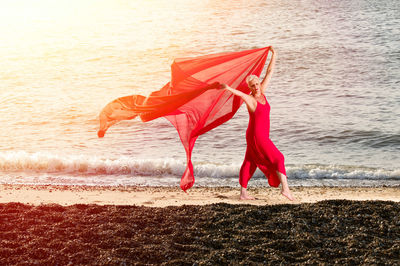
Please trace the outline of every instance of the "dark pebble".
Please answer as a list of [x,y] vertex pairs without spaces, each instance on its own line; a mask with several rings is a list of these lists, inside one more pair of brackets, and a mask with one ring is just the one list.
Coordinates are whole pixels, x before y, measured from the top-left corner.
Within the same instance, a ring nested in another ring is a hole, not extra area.
[[54,204],[35,206],[16,203],[0,204],[0,265],[26,264],[49,265],[77,265],[98,264],[125,265],[140,264],[201,265],[254,264],[365,264],[400,265],[400,203],[377,201],[355,201],[333,200],[310,204],[262,206],[218,204],[202,206],[187,206],[158,208],[131,206],[105,206],[80,204],[66,207]]

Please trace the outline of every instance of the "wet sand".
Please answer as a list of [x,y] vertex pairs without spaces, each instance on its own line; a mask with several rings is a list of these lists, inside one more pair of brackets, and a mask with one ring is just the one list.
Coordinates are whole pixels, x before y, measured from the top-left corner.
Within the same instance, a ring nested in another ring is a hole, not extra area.
[[[109,264],[113,265],[150,264],[190,265],[243,264],[380,264],[395,265],[400,262],[400,204],[398,198],[399,188],[373,188],[379,197],[386,193],[395,193],[395,201],[358,201],[341,199],[303,203],[316,193],[310,188],[293,188],[300,204],[268,204],[269,197],[275,197],[276,189],[258,194],[253,189],[253,194],[260,198],[253,205],[228,203],[232,188],[214,189],[199,188],[197,192],[203,193],[207,190],[218,199],[219,203],[183,205],[177,189],[150,188],[157,196],[162,193],[166,197],[174,194],[180,206],[157,207],[137,206],[122,204],[106,205],[105,200],[95,205],[99,194],[127,192],[132,197],[140,191],[149,193],[149,188],[114,188],[60,187],[3,186],[0,199],[5,202],[4,194],[11,198],[9,193],[19,191],[29,198],[31,190],[53,195],[52,202],[43,196],[30,204],[9,202],[0,204],[0,265],[31,264],[73,264]],[[57,192],[67,192],[79,195],[87,194],[86,200],[93,199],[85,204],[75,202],[73,196],[69,202],[59,200]],[[339,196],[346,188],[314,188],[324,197]],[[358,188],[356,194],[363,197],[368,195],[369,188]]]

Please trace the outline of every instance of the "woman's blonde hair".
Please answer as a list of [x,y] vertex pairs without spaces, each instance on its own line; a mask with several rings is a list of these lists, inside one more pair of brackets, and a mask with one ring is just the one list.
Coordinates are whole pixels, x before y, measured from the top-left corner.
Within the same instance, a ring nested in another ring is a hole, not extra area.
[[259,77],[255,75],[250,75],[246,77],[246,82],[249,87],[249,84],[252,80],[257,79],[259,80]]

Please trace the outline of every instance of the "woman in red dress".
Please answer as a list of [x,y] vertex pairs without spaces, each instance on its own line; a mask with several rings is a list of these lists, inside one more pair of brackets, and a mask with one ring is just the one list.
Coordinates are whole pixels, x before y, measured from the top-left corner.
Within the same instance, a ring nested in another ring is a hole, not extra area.
[[255,198],[248,195],[247,188],[248,182],[253,175],[257,167],[263,172],[268,179],[270,186],[277,187],[282,183],[281,194],[290,200],[294,200],[288,185],[287,180],[283,154],[277,149],[269,137],[270,123],[269,115],[270,113],[270,107],[264,94],[272,75],[275,65],[276,57],[276,53],[271,46],[272,57],[267,69],[266,75],[264,79],[261,83],[258,77],[254,75],[248,76],[246,80],[251,92],[250,96],[238,90],[232,88],[225,84],[222,84],[222,88],[227,89],[235,95],[241,97],[246,104],[249,114],[249,124],[246,133],[246,137],[247,147],[244,161],[240,169],[239,180],[241,187],[240,199],[245,200],[251,200]]

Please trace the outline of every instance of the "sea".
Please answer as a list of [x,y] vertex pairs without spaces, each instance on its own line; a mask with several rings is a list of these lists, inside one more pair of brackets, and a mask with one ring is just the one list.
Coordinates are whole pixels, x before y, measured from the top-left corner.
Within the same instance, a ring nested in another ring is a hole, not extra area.
[[[174,59],[273,46],[277,52],[276,68],[266,94],[271,107],[271,139],[285,157],[287,175],[290,186],[400,186],[400,1],[394,0],[267,0],[145,0],[61,0],[57,1],[3,0],[0,9],[0,184],[103,186],[178,186],[186,164],[186,154],[175,129],[164,117],[144,123],[138,119],[120,122],[110,128],[104,138],[97,138],[98,114],[107,103],[119,97],[135,94],[147,95],[160,88],[170,80],[170,66]],[[195,187],[239,187],[238,174],[246,149],[245,133],[248,122],[247,108],[243,105],[231,120],[199,137],[193,151]],[[248,187],[269,187],[266,179],[258,169]]]

